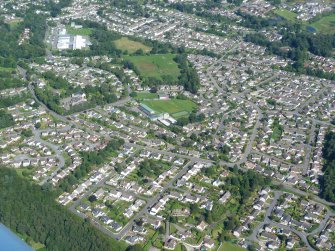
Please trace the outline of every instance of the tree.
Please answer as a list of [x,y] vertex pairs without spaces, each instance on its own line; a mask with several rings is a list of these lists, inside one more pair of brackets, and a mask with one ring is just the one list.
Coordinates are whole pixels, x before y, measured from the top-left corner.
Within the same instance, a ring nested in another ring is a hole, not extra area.
[[88,200],[92,203],[96,201],[97,199],[95,195],[90,195],[92,196],[89,196]]
[[136,244],[132,246],[130,246],[125,250],[128,251],[142,251],[143,249],[141,245],[140,244]]
[[88,221],[83,220],[71,212],[66,208],[60,205],[55,201],[59,194],[54,189],[50,190],[45,187],[41,187],[20,176],[13,170],[2,167],[0,170],[0,201],[6,201],[6,203],[0,203],[0,222],[20,235],[27,236],[32,240],[44,244],[46,250],[71,250],[75,251],[86,250],[96,251],[107,250],[125,250],[126,245],[122,242],[109,238],[97,229]]

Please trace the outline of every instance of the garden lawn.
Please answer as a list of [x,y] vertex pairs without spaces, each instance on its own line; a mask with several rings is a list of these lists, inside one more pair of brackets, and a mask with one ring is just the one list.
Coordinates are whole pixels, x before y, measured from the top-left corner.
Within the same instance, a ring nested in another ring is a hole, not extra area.
[[114,41],[116,47],[121,50],[124,51],[128,51],[128,53],[133,53],[140,49],[141,49],[145,52],[143,53],[147,53],[151,51],[151,47],[147,46],[142,43],[128,39],[127,37],[123,37],[119,39]]
[[247,250],[239,246],[228,242],[224,242],[220,248],[219,251],[245,251]]
[[124,59],[129,61],[133,63],[140,73],[141,77],[147,78],[151,77],[159,80],[163,80],[162,76],[169,76],[173,81],[177,81],[180,74],[180,70],[177,63],[173,60],[176,54],[154,54],[156,55],[134,56],[125,56]]

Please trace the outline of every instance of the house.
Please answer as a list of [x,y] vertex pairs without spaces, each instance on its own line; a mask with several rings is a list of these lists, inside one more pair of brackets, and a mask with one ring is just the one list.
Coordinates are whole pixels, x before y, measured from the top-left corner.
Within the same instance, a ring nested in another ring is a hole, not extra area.
[[88,204],[84,203],[83,202],[80,206],[80,209],[84,211],[87,211],[91,208],[90,207]]
[[269,249],[276,250],[280,247],[280,242],[278,241],[270,241],[266,244]]
[[278,242],[278,240],[279,240],[277,236],[271,233],[266,232],[262,232],[261,234],[261,238],[262,237],[266,239],[274,242]]
[[144,237],[143,237],[139,235],[135,235],[131,236],[127,236],[125,239],[125,240],[128,244],[133,245],[138,243],[142,241],[144,241]]
[[104,214],[104,212],[99,209],[95,208],[92,210],[92,212],[93,216],[97,218],[103,216]]
[[144,234],[144,236],[147,232],[147,229],[141,226],[139,226],[135,224],[132,229],[133,232],[135,233]]
[[289,249],[293,249],[296,243],[296,240],[292,238],[288,238],[290,239],[287,239],[286,245],[288,246],[285,246]]
[[238,239],[240,237],[243,230],[243,227],[241,226],[237,227],[236,227],[233,232],[233,235],[237,237]]
[[132,202],[134,199],[134,197],[132,195],[128,194],[122,193],[122,197],[121,195],[120,199],[128,202]]
[[114,221],[107,216],[101,216],[100,219],[103,223],[108,224],[108,225]]
[[227,202],[231,195],[232,194],[228,191],[225,193],[224,194],[219,200],[220,203],[223,204]]
[[212,239],[207,236],[204,238],[203,244],[206,248],[210,249],[214,248],[215,244],[215,243]]
[[114,221],[109,224],[112,229],[116,232],[119,232],[122,228],[122,226],[118,223]]
[[106,191],[101,188],[94,193],[94,194],[98,200],[101,199],[101,198],[104,194],[105,192]]
[[174,250],[177,244],[177,242],[173,239],[169,239],[169,240],[165,242],[164,247],[165,248],[170,250]]
[[122,214],[128,218],[131,218],[133,216],[134,212],[129,208]]
[[204,231],[207,227],[208,225],[205,221],[201,221],[200,224],[198,224],[196,228],[200,231]]

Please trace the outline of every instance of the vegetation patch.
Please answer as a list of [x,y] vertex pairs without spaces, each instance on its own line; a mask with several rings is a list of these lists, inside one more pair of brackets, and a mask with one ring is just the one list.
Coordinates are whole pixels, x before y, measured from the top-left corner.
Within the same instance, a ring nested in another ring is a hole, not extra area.
[[271,136],[272,139],[276,142],[280,140],[283,132],[283,128],[279,123],[279,119],[277,118],[275,118],[274,123],[273,121],[272,128],[273,132]]
[[223,242],[221,247],[220,247],[219,251],[245,251],[247,250],[237,245],[227,242]]
[[6,226],[21,236],[27,236],[40,246],[45,245],[45,250],[89,250],[93,251],[110,250],[125,250],[126,244],[108,237],[97,229],[87,220],[83,220],[75,215],[66,208],[58,204],[55,199],[58,195],[45,187],[41,187],[17,175],[15,170],[0,168],[0,200],[7,203],[0,203],[0,221]]
[[14,68],[10,68],[0,67],[0,72],[4,72],[9,73],[15,72],[15,69]]
[[312,23],[311,24],[310,26],[314,27],[318,32],[325,33],[334,33],[335,31],[335,12],[334,14],[327,16],[325,16],[320,19],[319,20]]
[[325,136],[325,138],[323,148],[323,156],[325,160],[325,162],[323,166],[323,170],[324,174],[320,180],[321,197],[331,202],[335,202],[335,133],[331,131],[328,131]]
[[130,39],[126,37],[123,37],[119,39],[114,41],[116,48],[123,51],[128,51],[128,53],[134,53],[138,51],[138,50],[142,50],[145,54],[146,53],[150,52],[152,48],[143,44],[143,43],[131,40]]
[[92,34],[92,29],[90,28],[77,28],[79,29],[69,26],[71,25],[67,25],[66,27],[67,33],[73,35],[77,35],[88,36]]
[[289,21],[296,22],[297,20],[297,14],[288,10],[284,9],[278,9],[274,11],[274,13],[284,18]]
[[154,99],[158,98],[158,94],[157,93],[143,92],[135,92],[131,94],[135,99],[140,100],[150,99]]
[[126,56],[123,58],[133,64],[141,77],[146,78],[152,78],[160,80],[164,80],[168,78],[176,82],[177,82],[178,78],[180,75],[180,68],[179,70],[178,65],[174,60],[176,54],[155,54],[157,55],[141,56]]

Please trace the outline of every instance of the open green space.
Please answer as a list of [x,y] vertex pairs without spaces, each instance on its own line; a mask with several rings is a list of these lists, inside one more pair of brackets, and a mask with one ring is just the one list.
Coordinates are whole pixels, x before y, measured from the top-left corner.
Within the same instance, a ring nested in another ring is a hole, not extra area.
[[10,73],[16,70],[14,68],[10,68],[0,67],[0,72],[5,72]]
[[280,140],[283,132],[283,128],[279,123],[279,122],[278,118],[275,118],[274,123],[273,121],[272,128],[273,132],[272,133],[271,138],[276,142]]
[[284,9],[277,9],[273,12],[276,14],[286,19],[286,20],[294,22],[297,21],[296,16],[297,18],[297,14],[288,10]]
[[334,33],[335,31],[335,13],[322,17],[318,20],[311,23],[304,21],[298,20],[297,18],[297,14],[288,10],[284,9],[276,9],[274,12],[275,14],[284,18],[289,21],[294,22],[299,22],[307,26],[308,27],[309,26],[315,28],[318,32],[325,33]]
[[311,24],[310,26],[314,27],[318,32],[327,33],[334,33],[335,31],[335,12],[334,14],[327,16],[322,17],[321,19],[312,23]]
[[141,76],[145,78],[154,78],[159,80],[163,80],[165,76],[172,79],[173,81],[177,81],[178,77],[180,74],[180,70],[177,63],[173,59],[175,58],[175,54],[155,54],[157,55],[139,56],[125,56],[124,59],[129,61],[134,64],[134,65],[139,72]]
[[88,28],[81,28],[77,29],[73,27],[72,27],[69,25],[66,26],[67,33],[73,35],[77,35],[88,36],[92,34],[92,29]]
[[128,51],[128,53],[133,53],[140,49],[142,49],[144,53],[150,52],[151,48],[152,47],[147,46],[142,43],[128,39],[127,37],[123,37],[119,39],[114,41],[116,47],[121,50],[124,51]]
[[30,181],[17,175],[15,170],[0,167],[0,201],[6,201],[6,203],[0,203],[0,222],[20,236],[28,236],[32,241],[25,239],[29,243],[33,243],[34,248],[39,248],[45,245],[45,250],[89,250],[93,251],[110,250],[125,250],[127,245],[123,241],[118,241],[108,237],[97,229],[91,223],[80,218],[55,201],[59,194],[46,188],[41,188],[41,186],[34,184]]
[[143,101],[143,103],[158,113],[169,113],[171,116],[176,117],[181,117],[187,115],[197,108],[196,104],[190,100],[170,99],[172,100],[154,100],[150,101],[150,100]]
[[247,250],[237,245],[227,242],[223,242],[221,247],[220,247],[219,251],[245,251]]
[[135,96],[133,97],[138,100],[150,99],[154,99],[158,98],[158,94],[157,93],[143,92],[136,92]]
[[9,25],[12,30],[16,28],[22,21],[21,19],[15,19],[11,21],[10,20]]

